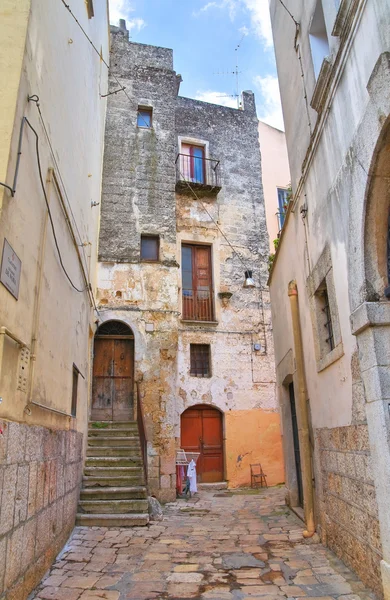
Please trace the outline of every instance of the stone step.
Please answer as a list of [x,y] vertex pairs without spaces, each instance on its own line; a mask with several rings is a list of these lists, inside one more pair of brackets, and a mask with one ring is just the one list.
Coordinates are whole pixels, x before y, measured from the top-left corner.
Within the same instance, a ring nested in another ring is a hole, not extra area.
[[228,485],[227,481],[221,481],[223,482],[203,483],[198,483],[197,486],[199,490],[209,491],[213,491],[222,490],[228,489]]
[[120,487],[82,488],[80,496],[80,500],[118,500],[143,499],[147,498],[146,488],[143,486],[139,486],[125,487]]
[[116,487],[121,487],[144,486],[144,478],[143,473],[139,475],[120,477],[122,476],[111,477],[95,476],[91,476],[83,477],[82,484],[83,488],[93,488]]
[[140,441],[138,436],[125,437],[123,436],[88,436],[88,446],[125,446],[134,447],[140,449]]
[[90,467],[86,466],[84,469],[84,476],[101,477],[121,477],[144,476],[144,473],[142,465],[135,466],[94,466]]
[[81,526],[94,527],[127,527],[144,526],[149,523],[149,517],[148,513],[134,514],[86,514],[78,513],[76,516],[76,525]]
[[98,457],[87,457],[85,464],[86,468],[95,467],[121,467],[142,466],[142,459],[140,456],[128,457],[107,457],[109,456],[102,457]]
[[138,437],[138,429],[126,428],[115,428],[99,429],[90,428],[88,431],[88,438],[92,437],[96,438],[103,437]]
[[122,514],[129,513],[144,513],[148,511],[148,499],[115,500],[112,499],[108,500],[79,500],[78,513],[87,513],[110,514],[118,513]]
[[140,449],[127,446],[94,446],[88,447],[86,453],[87,457],[105,457],[103,456],[112,457],[140,457],[141,453]]
[[[89,422],[89,429],[94,431],[98,430],[113,429],[132,429],[138,431],[138,425],[136,421],[98,421],[96,422]],[[97,426],[93,426],[93,423],[97,423]]]

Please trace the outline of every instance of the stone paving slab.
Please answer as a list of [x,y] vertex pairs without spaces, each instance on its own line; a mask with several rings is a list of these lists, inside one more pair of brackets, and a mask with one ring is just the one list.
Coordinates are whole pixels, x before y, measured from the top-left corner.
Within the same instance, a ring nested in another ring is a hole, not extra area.
[[302,539],[303,523],[284,505],[284,488],[271,488],[257,492],[242,490],[224,495],[210,491],[202,491],[192,500],[179,500],[164,507],[164,521],[151,523],[146,527],[122,528],[76,527],[70,539],[50,571],[30,596],[30,600],[239,600],[376,600],[375,596],[358,579],[333,553],[315,541]]

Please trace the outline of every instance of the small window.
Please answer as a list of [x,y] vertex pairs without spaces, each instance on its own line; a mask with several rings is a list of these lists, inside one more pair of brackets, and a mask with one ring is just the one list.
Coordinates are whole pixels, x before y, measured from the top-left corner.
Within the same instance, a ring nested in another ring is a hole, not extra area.
[[287,210],[288,204],[288,198],[289,190],[280,188],[277,188],[278,200],[278,213],[277,213],[279,224],[279,230],[281,230],[284,224],[285,216]]
[[142,107],[138,107],[137,120],[137,126],[141,128],[151,128],[152,126],[152,108]]
[[190,372],[191,376],[202,377],[211,377],[210,360],[210,346],[206,344],[190,344]]
[[73,365],[73,370],[72,391],[72,397],[71,414],[74,418],[76,416],[77,408],[78,386],[78,381],[79,371],[75,365]]
[[322,4],[322,0],[317,0],[317,1],[310,28],[309,33],[310,44],[315,77],[317,79],[321,69],[323,61],[330,53],[329,47],[329,43],[326,28]]
[[151,236],[141,235],[141,261],[148,261],[155,262],[159,260],[159,236]]
[[87,10],[88,18],[90,19],[95,16],[94,15],[93,0],[85,0],[85,2]]
[[315,293],[315,297],[317,308],[317,316],[320,328],[319,334],[320,336],[320,344],[321,354],[325,355],[334,349],[335,347],[332,318],[326,281],[324,280]]

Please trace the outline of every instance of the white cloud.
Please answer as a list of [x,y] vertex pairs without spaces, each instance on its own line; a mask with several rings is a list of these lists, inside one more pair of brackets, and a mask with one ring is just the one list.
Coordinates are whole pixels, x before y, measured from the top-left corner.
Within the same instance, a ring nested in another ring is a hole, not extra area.
[[259,119],[280,130],[284,130],[283,116],[282,113],[278,80],[276,76],[268,75],[263,77],[259,75],[252,80],[259,91],[257,103],[257,111]]
[[219,105],[233,108],[237,108],[237,99],[233,97],[223,94],[223,92],[209,90],[202,92],[198,91],[196,94],[195,99],[210,103]]
[[120,19],[125,19],[127,28],[130,33],[133,29],[136,32],[140,31],[146,24],[142,18],[137,17],[133,17],[132,13],[134,13],[135,9],[132,5],[130,0],[109,0],[110,24],[118,25]]
[[257,36],[264,42],[265,47],[269,49],[273,47],[273,43],[271,23],[268,0],[243,0],[243,4],[250,14],[252,28]]
[[209,2],[202,7],[199,11],[195,11],[191,14],[194,16],[199,16],[203,13],[209,11],[207,10],[215,8],[220,9],[227,9],[229,12],[230,21],[234,21],[236,14],[237,9],[241,0],[221,0],[217,2],[213,1]]
[[193,12],[193,16],[198,16],[211,9],[224,9],[228,10],[230,19],[234,21],[238,9],[242,8],[249,12],[251,27],[256,36],[263,41],[265,48],[269,49],[273,47],[273,42],[271,24],[268,0],[220,0],[218,1],[212,1],[207,3],[198,11]]

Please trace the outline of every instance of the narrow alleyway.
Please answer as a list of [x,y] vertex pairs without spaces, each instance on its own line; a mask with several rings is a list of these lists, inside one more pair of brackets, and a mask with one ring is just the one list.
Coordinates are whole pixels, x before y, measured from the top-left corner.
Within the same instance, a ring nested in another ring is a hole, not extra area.
[[75,527],[72,537],[48,575],[28,600],[131,600],[195,598],[207,600],[303,599],[329,600],[333,599],[354,600],[366,600],[375,598],[346,566],[320,544],[304,543],[301,536],[302,522],[285,507],[283,488],[272,488],[267,490],[226,492],[201,492],[198,497],[188,501],[182,500],[166,506],[164,519],[149,526],[129,529]]

